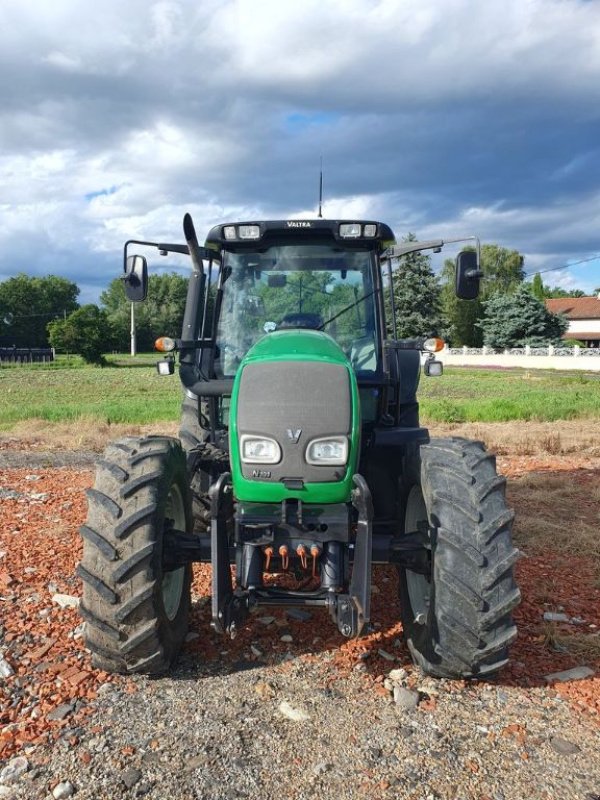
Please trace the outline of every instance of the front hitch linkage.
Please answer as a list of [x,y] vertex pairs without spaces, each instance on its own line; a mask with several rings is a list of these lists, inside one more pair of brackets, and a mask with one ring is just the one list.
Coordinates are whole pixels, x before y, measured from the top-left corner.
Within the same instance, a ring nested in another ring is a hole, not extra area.
[[[348,593],[336,594],[326,599],[313,601],[315,605],[328,605],[340,632],[347,638],[361,635],[368,627],[370,620],[373,506],[370,491],[364,478],[358,474],[353,477],[355,487],[352,493],[352,503],[358,514],[352,573]],[[212,625],[217,632],[233,635],[249,614],[248,594],[240,589],[234,591],[231,573],[227,522],[232,513],[232,486],[230,473],[223,473],[209,491],[211,507],[212,618]],[[285,596],[281,596],[281,604],[285,605]]]

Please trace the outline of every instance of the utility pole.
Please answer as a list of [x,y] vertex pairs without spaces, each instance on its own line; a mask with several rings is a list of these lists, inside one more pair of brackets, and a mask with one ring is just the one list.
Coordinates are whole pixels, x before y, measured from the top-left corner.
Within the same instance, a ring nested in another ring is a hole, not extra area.
[[136,336],[135,323],[134,304],[132,301],[131,306],[131,320],[130,333],[131,349],[130,353],[132,357],[136,356]]

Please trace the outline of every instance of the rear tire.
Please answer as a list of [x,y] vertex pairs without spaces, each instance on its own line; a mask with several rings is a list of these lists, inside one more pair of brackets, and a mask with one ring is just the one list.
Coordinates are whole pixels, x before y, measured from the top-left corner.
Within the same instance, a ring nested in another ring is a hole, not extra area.
[[516,637],[516,628],[512,621],[512,611],[521,599],[512,570],[520,554],[512,545],[511,531],[514,514],[507,507],[505,499],[505,479],[497,475],[494,456],[486,452],[483,444],[460,439],[438,439],[420,447],[420,454],[406,465],[404,531],[416,530],[420,521],[429,522],[432,567],[431,579],[407,570],[400,570],[400,589],[404,633],[414,662],[430,675],[454,678],[479,678],[492,676],[508,662],[508,646]]
[[168,527],[190,532],[192,523],[191,505],[184,452],[176,439],[165,437],[130,438],[110,444],[98,464],[94,488],[88,491],[88,519],[81,529],[83,540],[83,556],[77,572],[83,583],[83,596],[80,611],[85,623],[84,639],[91,652],[93,665],[110,672],[127,673],[160,673],[168,669],[179,651],[187,631],[191,589],[191,565],[168,572],[163,571],[163,536]]

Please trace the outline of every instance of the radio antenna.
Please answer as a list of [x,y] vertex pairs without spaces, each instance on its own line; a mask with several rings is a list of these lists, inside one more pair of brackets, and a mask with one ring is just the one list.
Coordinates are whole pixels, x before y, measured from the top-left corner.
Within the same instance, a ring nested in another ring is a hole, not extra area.
[[322,219],[322,211],[323,189],[323,159],[321,155],[320,160],[320,168],[319,191],[319,198],[318,217]]

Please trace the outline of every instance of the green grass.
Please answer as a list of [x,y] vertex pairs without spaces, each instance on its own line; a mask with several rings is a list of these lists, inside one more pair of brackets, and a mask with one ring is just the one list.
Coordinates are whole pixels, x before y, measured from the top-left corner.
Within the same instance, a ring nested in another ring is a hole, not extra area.
[[0,366],[0,428],[9,429],[12,424],[27,419],[38,418],[49,421],[70,421],[85,417],[111,423],[134,423],[139,424],[178,418],[181,399],[181,387],[177,376],[159,376],[154,366],[159,357],[157,354],[144,354],[133,359],[126,355],[108,356],[109,366],[103,368],[87,366],[74,356],[68,363],[59,361],[52,365]]
[[424,421],[449,422],[498,422],[514,420],[553,421],[563,419],[589,418],[600,417],[600,376],[580,374],[559,374],[550,371],[524,370],[479,370],[450,367],[442,378],[422,378],[419,393],[421,414]]
[[[52,365],[0,366],[0,429],[8,430],[16,422],[36,418],[51,421],[70,421],[91,417],[101,422],[139,424],[178,419],[181,399],[181,388],[177,376],[160,377],[153,366],[159,356],[145,353],[132,360],[126,353],[107,357],[111,365],[104,368],[86,366],[76,357],[63,357]],[[550,421],[568,419],[600,417],[600,376],[568,375],[550,372],[515,370],[505,371],[450,368],[441,379],[422,377],[419,394],[423,422],[488,422],[516,420]]]

